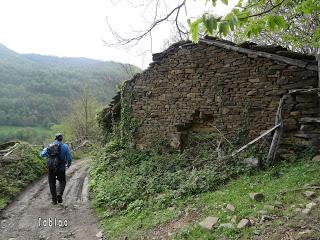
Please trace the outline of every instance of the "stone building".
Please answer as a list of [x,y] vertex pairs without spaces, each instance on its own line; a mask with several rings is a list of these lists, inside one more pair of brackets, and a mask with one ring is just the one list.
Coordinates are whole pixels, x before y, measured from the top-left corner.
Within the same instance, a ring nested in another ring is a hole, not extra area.
[[[131,104],[133,117],[142,121],[134,138],[136,147],[142,149],[149,147],[156,139],[165,139],[175,148],[183,148],[189,133],[201,131],[210,132],[220,132],[231,138],[245,127],[249,129],[248,140],[255,138],[275,125],[275,118],[280,99],[286,95],[283,107],[284,131],[281,145],[286,146],[294,144],[304,145],[312,143],[319,144],[320,128],[318,86],[318,75],[317,62],[313,56],[292,52],[279,46],[260,46],[248,42],[238,45],[231,42],[213,38],[200,39],[198,45],[187,41],[176,43],[163,52],[153,55],[153,60],[148,69],[137,75],[125,84],[124,94],[130,91],[132,95]],[[118,119],[121,110],[119,93],[110,104],[102,113],[103,117],[102,124],[107,131],[110,127],[113,118]]]

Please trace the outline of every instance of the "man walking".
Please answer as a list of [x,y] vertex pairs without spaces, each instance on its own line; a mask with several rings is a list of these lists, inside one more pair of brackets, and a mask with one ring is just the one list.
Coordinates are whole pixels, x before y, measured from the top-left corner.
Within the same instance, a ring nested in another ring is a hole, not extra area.
[[[54,205],[58,203],[62,203],[62,198],[66,183],[66,173],[65,175],[66,168],[70,167],[72,160],[71,154],[69,148],[67,144],[63,143],[63,134],[59,133],[55,135],[55,141],[42,150],[40,154],[41,158],[48,157],[47,165],[48,171],[48,179],[50,190],[52,197],[52,202]],[[56,185],[56,178],[59,182],[59,187],[57,192]]]

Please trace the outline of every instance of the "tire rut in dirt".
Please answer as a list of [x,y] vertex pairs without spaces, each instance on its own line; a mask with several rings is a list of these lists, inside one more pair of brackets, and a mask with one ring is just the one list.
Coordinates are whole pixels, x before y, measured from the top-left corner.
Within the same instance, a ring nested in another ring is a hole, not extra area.
[[81,168],[69,179],[67,179],[66,191],[64,197],[66,203],[69,204],[75,203],[77,202],[81,202],[82,192],[84,184],[85,179],[87,175],[88,169],[88,167],[86,166]]
[[[65,191],[63,204],[51,205],[51,197],[47,180],[47,176],[43,178],[39,181],[26,189],[4,212],[2,219],[0,219],[0,240],[6,240],[12,238],[15,240],[54,239],[77,239],[96,240],[95,235],[100,231],[98,228],[98,222],[92,210],[88,201],[88,180],[87,176],[88,170],[88,160],[76,161],[67,173],[67,183]],[[39,218],[45,219],[54,218],[68,221],[68,227],[49,227],[39,226]]]

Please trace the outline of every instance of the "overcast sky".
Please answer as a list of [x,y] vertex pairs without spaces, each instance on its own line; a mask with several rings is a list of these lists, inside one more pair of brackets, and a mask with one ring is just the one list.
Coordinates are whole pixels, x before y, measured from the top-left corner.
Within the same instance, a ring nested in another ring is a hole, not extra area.
[[[141,3],[146,2],[150,0],[131,0],[132,4],[128,4],[127,0],[24,0],[0,0],[0,42],[10,48],[20,53],[35,53],[47,55],[65,56],[72,57],[86,57],[95,59],[119,61],[125,63],[131,63],[143,68],[147,67],[151,59],[151,53],[145,51],[151,49],[151,42],[147,39],[135,47],[119,48],[114,48],[106,47],[103,41],[109,42],[114,39],[106,24],[107,17],[113,28],[122,34],[130,33],[133,31],[143,30],[151,22],[154,7],[151,5],[147,7]],[[169,38],[173,28],[168,24],[157,29],[152,35],[152,52],[157,52],[162,50],[164,45],[164,40]],[[188,3],[187,13],[188,17],[197,16],[201,14],[205,0],[190,0]],[[221,4],[213,11],[218,14],[225,14],[231,8]],[[166,7],[163,5],[161,9],[165,9],[170,10],[170,7],[180,1],[176,0],[161,0],[168,3]],[[236,0],[231,0],[232,4]],[[181,15],[185,16],[184,11]]]

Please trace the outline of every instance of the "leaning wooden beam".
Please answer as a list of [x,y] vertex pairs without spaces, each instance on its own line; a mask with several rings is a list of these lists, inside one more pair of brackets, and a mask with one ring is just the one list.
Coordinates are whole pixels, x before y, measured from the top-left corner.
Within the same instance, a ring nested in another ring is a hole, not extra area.
[[280,144],[280,141],[283,130],[283,123],[282,110],[284,102],[285,98],[286,100],[287,95],[284,95],[280,100],[276,116],[275,120],[275,124],[278,125],[280,125],[280,127],[276,129],[274,133],[272,142],[271,143],[268,155],[268,162],[272,164],[275,162],[276,154]]
[[5,158],[11,154],[14,150],[14,149],[10,151],[3,155],[3,158]]
[[0,149],[3,150],[4,150],[16,144],[17,143],[19,143],[19,141],[12,141],[8,142],[0,144]]
[[4,154],[9,152],[16,148],[18,145],[18,143],[15,143],[15,145],[10,147],[10,148],[4,150],[0,150],[0,154]]
[[314,71],[318,71],[318,66],[310,64],[309,66],[308,62],[296,59],[294,59],[282,56],[265,52],[257,51],[239,47],[230,45],[222,42],[210,40],[202,39],[200,39],[199,42],[202,42],[207,44],[212,45],[230,50],[231,50],[251,55],[263,57],[274,60],[284,62],[288,64],[293,65],[304,68]]
[[270,133],[275,130],[279,127],[280,127],[280,124],[278,124],[276,125],[270,129],[264,132],[263,134],[256,138],[251,141],[247,144],[237,150],[233,152],[231,156],[233,156],[239,153],[245,149],[249,146],[256,142]]

